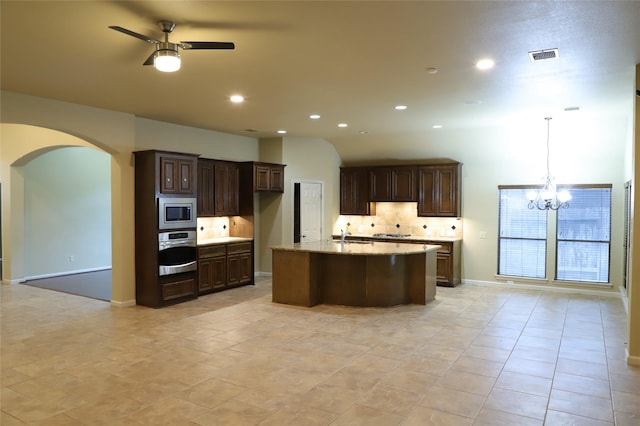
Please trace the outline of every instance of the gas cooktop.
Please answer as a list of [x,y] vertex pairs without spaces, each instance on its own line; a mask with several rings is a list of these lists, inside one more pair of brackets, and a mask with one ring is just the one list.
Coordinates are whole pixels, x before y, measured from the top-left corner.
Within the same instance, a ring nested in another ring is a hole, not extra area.
[[411,234],[393,233],[377,233],[372,235],[374,236],[372,237],[391,238],[407,238],[411,236]]

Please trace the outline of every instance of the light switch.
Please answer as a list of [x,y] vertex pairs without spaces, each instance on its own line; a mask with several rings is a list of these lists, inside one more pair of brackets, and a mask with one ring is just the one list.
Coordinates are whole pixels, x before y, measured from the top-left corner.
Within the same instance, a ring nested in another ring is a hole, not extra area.
[[480,239],[486,239],[487,237],[487,232],[485,231],[481,231],[480,234]]

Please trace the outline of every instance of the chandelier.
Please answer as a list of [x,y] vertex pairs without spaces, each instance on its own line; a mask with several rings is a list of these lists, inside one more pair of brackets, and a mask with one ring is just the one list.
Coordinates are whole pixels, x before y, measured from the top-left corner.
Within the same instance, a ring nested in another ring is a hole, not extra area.
[[568,203],[572,198],[570,194],[566,189],[558,192],[554,181],[554,177],[550,175],[549,160],[549,126],[551,117],[546,117],[547,125],[547,155],[546,159],[547,173],[542,179],[543,181],[543,185],[538,191],[532,190],[527,193],[527,197],[529,201],[528,208],[532,209],[536,208],[540,210],[556,210],[569,207]]

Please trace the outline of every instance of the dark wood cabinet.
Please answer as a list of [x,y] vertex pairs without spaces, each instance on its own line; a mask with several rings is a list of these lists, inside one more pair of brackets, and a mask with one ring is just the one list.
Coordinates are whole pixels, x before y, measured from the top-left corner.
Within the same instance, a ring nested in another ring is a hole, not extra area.
[[418,216],[449,217],[460,217],[461,213],[461,178],[460,174],[461,166],[460,162],[451,164],[428,166],[419,166],[418,171]]
[[436,279],[437,285],[451,287],[458,285],[461,281],[461,240],[447,240],[449,241],[433,240],[405,239],[357,236],[347,236],[346,240],[354,240],[388,242],[396,243],[399,242],[416,244],[438,245],[441,247],[437,250],[436,267]]
[[225,289],[227,282],[227,268],[226,245],[219,245],[203,246],[198,248],[198,274],[199,280],[198,284],[199,294],[203,294],[218,290]]
[[253,246],[251,242],[238,243],[228,244],[227,249],[227,267],[228,275],[227,286],[233,286],[251,283],[253,280],[253,261],[252,248]]
[[375,214],[375,206],[370,203],[369,196],[369,169],[360,167],[345,167],[340,169],[340,215],[366,215]]
[[166,197],[195,197],[197,189],[195,174],[198,160],[196,155],[150,150],[134,152],[135,170],[135,263],[136,285],[136,304],[157,308],[197,298],[197,272],[187,272],[165,276],[159,276],[158,209],[159,200]]
[[197,204],[198,216],[202,217],[213,216],[215,215],[215,184],[214,161],[206,159],[199,159],[197,166],[198,183],[197,190]]
[[199,294],[204,294],[222,290],[229,288],[253,283],[254,278],[253,257],[253,241],[243,242],[200,246],[198,249],[198,260]]
[[197,193],[198,207],[198,215],[202,217],[221,216],[234,216],[240,214],[239,202],[240,194],[240,175],[238,163],[224,161],[205,159],[198,160],[198,189]]
[[379,201],[391,201],[391,169],[384,167],[377,167],[369,169],[370,183],[370,191],[369,200],[374,202]]
[[195,195],[196,189],[195,181],[196,161],[193,157],[188,157],[177,155],[168,155],[164,154],[159,157],[160,165],[160,193],[166,194]]
[[215,216],[228,216],[239,215],[239,167],[237,163],[220,161],[214,161],[214,202]]
[[254,191],[260,192],[264,191],[275,192],[284,192],[284,165],[280,164],[259,162],[261,163],[253,163],[254,179]]
[[415,166],[392,166],[388,167],[371,167],[369,172],[371,189],[370,194],[370,201],[392,202],[411,201],[417,201],[416,195],[415,170]]
[[459,240],[453,241],[431,241],[426,243],[441,246],[437,253],[437,285],[453,287],[460,283],[461,265],[460,259],[461,255],[461,245]]

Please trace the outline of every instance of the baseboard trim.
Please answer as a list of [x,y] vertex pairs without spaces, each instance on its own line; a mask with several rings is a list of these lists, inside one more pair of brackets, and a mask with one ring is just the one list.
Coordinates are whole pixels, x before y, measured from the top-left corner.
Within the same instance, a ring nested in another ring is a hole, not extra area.
[[626,351],[626,356],[627,364],[630,365],[636,366],[640,366],[640,356],[633,356],[629,355],[628,348],[624,351]]
[[32,276],[25,277],[21,282],[25,281],[41,279],[56,277],[62,276],[79,274],[84,273],[95,272],[112,269],[111,265],[107,266],[104,266],[92,268],[83,269],[70,271],[65,271],[47,274],[36,275]]
[[270,272],[255,272],[254,276],[257,277],[272,277],[272,273]]
[[618,292],[593,289],[580,288],[564,287],[523,283],[510,283],[490,281],[472,280],[463,280],[463,284],[486,286],[506,288],[520,289],[544,291],[567,293],[573,293],[604,297],[619,298],[623,296]]
[[19,284],[24,282],[27,280],[24,278],[20,278],[16,279],[4,279],[2,280],[2,284],[12,285],[15,284]]
[[110,302],[111,306],[120,308],[127,307],[135,306],[136,305],[136,301],[134,298],[133,300],[121,301],[123,302],[119,301],[111,300]]

